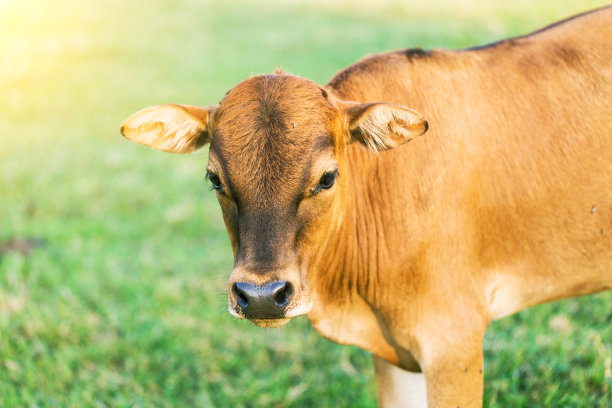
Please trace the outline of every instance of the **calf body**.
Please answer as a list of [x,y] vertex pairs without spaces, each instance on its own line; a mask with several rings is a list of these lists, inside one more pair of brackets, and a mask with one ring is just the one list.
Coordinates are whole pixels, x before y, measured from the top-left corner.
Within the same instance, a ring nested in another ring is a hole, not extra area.
[[[211,142],[208,175],[217,192],[235,256],[235,267],[230,279],[229,311],[266,328],[283,325],[291,318],[306,313],[319,334],[338,342],[357,345],[374,353],[381,405],[424,403],[424,392],[394,386],[403,381],[426,387],[429,407],[481,406],[483,373],[482,339],[490,321],[543,302],[612,289],[612,8],[607,8],[568,20],[530,35],[471,50],[453,51],[404,51],[370,57],[340,72],[324,88],[298,77],[281,74],[256,76],[236,85],[217,106],[202,108],[168,104],[138,112],[123,123],[122,132],[127,138],[164,150],[185,153]],[[425,375],[400,373],[396,367]]]

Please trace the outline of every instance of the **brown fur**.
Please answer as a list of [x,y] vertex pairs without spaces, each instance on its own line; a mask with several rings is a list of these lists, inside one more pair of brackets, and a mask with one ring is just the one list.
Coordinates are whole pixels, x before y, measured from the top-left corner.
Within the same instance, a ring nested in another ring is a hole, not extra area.
[[[324,89],[302,78],[282,74],[253,77],[236,86],[217,107],[205,110],[215,113],[213,125],[202,124],[212,135],[209,170],[218,175],[224,187],[218,194],[237,263],[230,282],[247,281],[259,285],[276,280],[290,280],[297,288],[285,320],[256,320],[259,325],[278,326],[298,314],[307,313],[315,328],[329,339],[362,347],[396,366],[425,373],[429,407],[481,406],[483,358],[480,342],[490,321],[540,303],[612,288],[612,47],[612,8],[605,8],[523,37],[465,51],[403,51],[370,57],[338,73]],[[333,188],[322,190],[317,186],[322,174],[336,168],[339,176]],[[425,136],[399,147],[428,128],[421,116],[401,106],[410,106],[428,119],[430,129]],[[377,361],[380,388],[384,383],[390,365]],[[230,294],[230,312],[241,318],[240,310]],[[125,136],[155,147],[135,134]],[[126,126],[143,121],[138,117],[126,120]],[[377,101],[386,102],[375,109],[370,108]]]

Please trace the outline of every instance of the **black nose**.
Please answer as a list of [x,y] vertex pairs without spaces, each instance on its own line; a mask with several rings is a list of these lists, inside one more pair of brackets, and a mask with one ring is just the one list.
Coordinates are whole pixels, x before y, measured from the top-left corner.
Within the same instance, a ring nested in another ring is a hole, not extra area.
[[283,318],[287,306],[293,293],[293,288],[290,282],[284,281],[279,281],[275,282],[270,282],[263,285],[259,286],[244,282],[237,282],[233,284],[232,289],[233,293],[236,298],[238,306],[246,318],[253,319],[274,319]]

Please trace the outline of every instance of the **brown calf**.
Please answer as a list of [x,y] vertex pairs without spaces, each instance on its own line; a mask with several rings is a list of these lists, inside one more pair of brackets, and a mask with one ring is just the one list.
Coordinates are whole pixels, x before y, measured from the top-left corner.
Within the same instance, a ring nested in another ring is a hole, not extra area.
[[[210,142],[208,177],[217,193],[235,257],[235,267],[230,277],[229,312],[265,327],[279,327],[293,317],[306,314],[320,334],[338,342],[357,345],[374,353],[381,405],[425,405],[425,390],[429,407],[476,407],[482,404],[483,370],[482,338],[492,320],[543,302],[612,288],[612,8],[606,8],[568,20],[530,35],[471,50],[455,51],[403,51],[370,57],[340,72],[324,88],[300,77],[279,74],[254,76],[235,86],[218,105],[204,108],[180,105],[155,106],[136,113],[123,123],[122,132],[127,138],[161,150],[187,154]],[[425,136],[403,145],[429,129]]]

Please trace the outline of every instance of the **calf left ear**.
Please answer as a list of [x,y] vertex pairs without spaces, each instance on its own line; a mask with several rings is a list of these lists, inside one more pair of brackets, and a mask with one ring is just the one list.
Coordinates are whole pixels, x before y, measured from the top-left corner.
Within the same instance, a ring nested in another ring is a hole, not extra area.
[[349,143],[357,141],[374,151],[383,151],[401,145],[425,133],[428,129],[428,123],[422,115],[409,108],[388,103],[374,102],[376,103],[345,103],[344,108],[348,121],[348,128],[350,135]]
[[217,106],[202,107],[168,104],[146,108],[134,114],[124,121],[121,126],[121,133],[127,138],[138,143],[160,150],[175,153],[192,153],[211,141],[213,119]]

